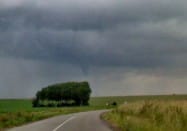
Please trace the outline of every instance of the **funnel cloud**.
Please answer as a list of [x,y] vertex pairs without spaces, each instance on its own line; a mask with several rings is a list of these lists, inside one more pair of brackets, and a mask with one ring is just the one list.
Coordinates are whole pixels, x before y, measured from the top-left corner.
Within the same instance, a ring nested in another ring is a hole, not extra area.
[[0,0],[0,98],[26,98],[34,97],[35,93],[43,87],[53,83],[71,81],[79,81],[88,80],[93,91],[92,96],[123,95],[163,94],[182,94],[187,93],[187,63],[186,59],[187,55],[187,9],[186,7],[187,1],[183,0],[176,1],[170,0],[117,0],[119,1],[111,0],[49,0]]

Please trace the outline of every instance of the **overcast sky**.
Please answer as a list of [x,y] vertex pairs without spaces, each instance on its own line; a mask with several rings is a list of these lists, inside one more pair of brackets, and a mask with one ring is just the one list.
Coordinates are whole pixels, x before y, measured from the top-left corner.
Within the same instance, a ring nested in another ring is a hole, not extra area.
[[187,1],[185,0],[75,0],[0,0],[0,98],[13,98],[34,97],[35,93],[43,87],[54,83],[70,81],[80,81],[84,80],[89,81],[93,91],[92,96],[113,95],[126,95],[159,94],[187,93]]

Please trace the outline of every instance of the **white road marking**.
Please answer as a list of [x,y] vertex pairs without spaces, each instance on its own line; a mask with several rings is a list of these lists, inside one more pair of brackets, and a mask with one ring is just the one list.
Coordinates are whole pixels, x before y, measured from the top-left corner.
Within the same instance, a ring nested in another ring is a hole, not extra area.
[[75,118],[75,116],[73,116],[69,118],[59,125],[59,126],[52,130],[52,131],[56,131],[68,122]]

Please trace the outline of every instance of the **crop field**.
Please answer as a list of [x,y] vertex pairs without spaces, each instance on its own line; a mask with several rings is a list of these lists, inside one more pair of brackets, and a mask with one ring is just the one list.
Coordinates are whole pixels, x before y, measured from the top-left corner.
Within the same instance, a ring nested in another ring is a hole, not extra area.
[[174,97],[169,97],[172,99],[165,99],[166,97],[162,96],[163,99],[151,99],[136,101],[129,103],[125,103],[121,105],[117,108],[112,110],[112,111],[106,113],[101,117],[104,119],[111,125],[118,130],[125,131],[177,131],[187,131],[187,99],[183,95],[180,100],[180,96],[174,96],[178,99],[173,99]]
[[165,101],[165,102],[174,100],[175,101],[182,101],[187,100],[187,95],[170,95],[166,96],[128,96],[98,97],[92,97],[90,101],[90,106],[84,106],[78,107],[80,106],[74,107],[54,107],[48,108],[44,107],[38,108],[33,108],[32,105],[32,101],[28,99],[1,99],[0,102],[0,131],[5,129],[8,128],[16,126],[35,121],[43,119],[57,115],[64,114],[79,112],[86,111],[103,109],[116,108],[116,106],[114,106],[110,105],[106,106],[106,103],[110,103],[115,102],[119,105],[123,104],[124,103],[128,103],[128,104],[140,101],[156,100],[160,100]]

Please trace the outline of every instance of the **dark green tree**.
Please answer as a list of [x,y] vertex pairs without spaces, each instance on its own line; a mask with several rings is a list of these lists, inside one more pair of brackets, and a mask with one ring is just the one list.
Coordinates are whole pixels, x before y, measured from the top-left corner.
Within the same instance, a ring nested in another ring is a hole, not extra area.
[[[88,102],[90,97],[91,91],[91,89],[88,82],[68,82],[66,83],[61,83],[48,86],[44,88],[36,93],[36,97],[33,102],[33,106],[35,107],[38,106],[41,101],[55,101],[59,103],[61,103],[61,105],[66,105],[70,104],[75,105],[86,105],[90,104]],[[52,105],[50,104],[49,104],[47,105]]]

